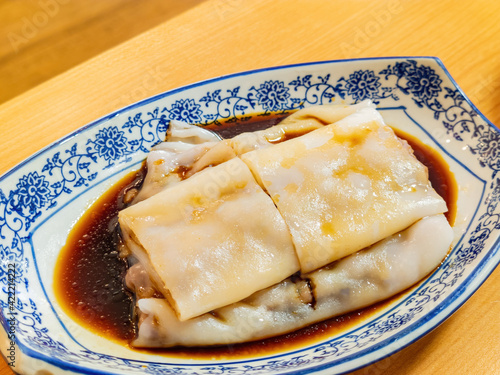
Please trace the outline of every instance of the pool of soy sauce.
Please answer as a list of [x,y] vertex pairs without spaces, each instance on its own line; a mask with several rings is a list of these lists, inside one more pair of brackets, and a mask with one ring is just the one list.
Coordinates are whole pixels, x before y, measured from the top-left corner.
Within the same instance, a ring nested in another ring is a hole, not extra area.
[[117,215],[120,210],[125,208],[124,197],[128,190],[140,185],[145,175],[145,167],[128,175],[99,198],[82,216],[71,231],[56,263],[54,279],[55,293],[59,303],[67,313],[81,324],[104,336],[127,342],[135,337],[135,323],[132,313],[133,299],[131,293],[126,290],[123,280],[127,269],[127,261],[119,257],[118,249],[121,240],[119,234]]
[[[136,336],[136,322],[133,312],[134,299],[132,295],[126,288],[123,281],[127,268],[127,261],[119,257],[118,248],[121,242],[117,220],[117,213],[127,206],[124,199],[128,191],[139,187],[146,173],[144,165],[141,169],[126,176],[97,200],[84,214],[71,231],[57,261],[54,279],[56,296],[60,305],[73,319],[90,330],[104,337],[127,345]],[[139,351],[178,357],[203,359],[244,357],[277,352],[302,346],[339,333],[369,318],[400,296],[398,295],[387,300],[357,311],[323,321],[284,335],[248,343],[225,346],[189,348],[183,347],[150,350],[134,349]],[[396,134],[407,141],[412,147],[417,158],[428,168],[430,181],[435,189],[446,201],[449,209],[446,217],[453,226],[456,209],[455,205],[457,191],[454,179],[442,157],[435,151],[408,134],[395,130]],[[255,131],[275,125],[287,115],[274,115],[265,116],[253,116],[245,121],[226,123],[212,127],[224,138],[230,138],[243,131]]]

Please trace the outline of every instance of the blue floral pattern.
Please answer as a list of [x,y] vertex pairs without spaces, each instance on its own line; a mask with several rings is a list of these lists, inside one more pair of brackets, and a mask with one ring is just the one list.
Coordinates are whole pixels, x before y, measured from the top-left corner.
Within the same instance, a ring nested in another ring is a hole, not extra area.
[[94,147],[97,152],[99,157],[104,158],[105,160],[110,162],[118,159],[124,156],[127,152],[127,140],[124,136],[124,131],[120,131],[117,127],[114,126],[109,128],[100,130],[96,136],[96,140],[90,142],[94,144]]
[[50,193],[50,189],[48,189],[48,183],[43,175],[39,176],[37,172],[27,174],[29,175],[22,177],[18,184],[17,184],[19,200],[19,205],[22,207],[28,208],[31,213],[35,212],[44,206],[49,201]]
[[258,102],[262,107],[266,111],[275,111],[275,112],[286,109],[288,100],[290,97],[289,88],[285,87],[284,83],[281,81],[267,81],[260,85],[259,89],[256,89],[257,93],[256,95]]
[[[344,357],[356,349],[367,347],[388,333],[397,333],[419,318],[427,306],[446,297],[451,288],[466,277],[465,268],[484,252],[485,242],[500,231],[500,179],[496,176],[500,170],[500,133],[482,120],[455,86],[447,82],[446,74],[416,60],[406,59],[392,59],[384,69],[358,69],[342,76],[336,75],[333,62],[329,73],[320,75],[304,74],[292,79],[266,78],[250,87],[239,85],[228,89],[207,85],[209,91],[197,97],[181,93],[155,100],[148,110],[142,107],[119,124],[108,125],[100,123],[89,129],[85,142],[77,141],[42,153],[44,162],[39,169],[22,172],[8,189],[0,184],[0,284],[6,296],[8,264],[16,264],[16,287],[19,293],[16,303],[18,340],[28,347],[54,359],[77,364],[91,362],[109,371],[121,373],[180,374],[255,374],[299,370]],[[203,125],[218,125],[225,121],[245,121],[260,113],[293,111],[311,105],[332,103],[339,99],[353,104],[369,98],[377,103],[393,106],[405,96],[432,116],[436,124],[453,137],[454,142],[464,143],[476,159],[479,167],[486,169],[492,178],[475,226],[471,228],[465,241],[455,250],[452,261],[445,262],[434,278],[404,301],[404,306],[383,317],[376,319],[363,329],[331,340],[314,348],[313,355],[300,351],[291,356],[275,357],[253,364],[236,362],[230,365],[215,363],[211,366],[167,365],[160,363],[145,363],[96,353],[83,349],[70,349],[61,341],[56,340],[53,334],[43,323],[44,315],[34,296],[30,297],[29,291],[38,280],[28,275],[33,269],[29,248],[34,226],[74,195],[84,191],[103,174],[102,170],[130,162],[133,154],[145,155],[151,147],[162,141],[170,120],[180,120]],[[0,302],[4,316],[8,308],[5,297]]]
[[437,74],[435,74],[434,70],[428,67],[422,66],[414,68],[416,69],[407,76],[408,80],[408,88],[410,92],[421,100],[429,100],[437,96],[441,90],[440,85],[442,81]]
[[169,112],[169,119],[174,120],[184,121],[193,124],[197,124],[202,121],[201,116],[202,112],[200,109],[200,105],[195,103],[194,99],[187,99],[185,100],[179,100],[174,103],[171,108]]
[[374,99],[378,98],[378,94],[381,83],[379,82],[380,78],[372,71],[368,70],[363,71],[361,70],[355,72],[348,77],[350,78],[346,80],[345,87],[347,94],[351,96],[356,102],[365,100],[366,99]]
[[[442,81],[432,68],[425,66],[418,66],[415,60],[410,60],[394,64],[393,68],[389,67],[379,73],[385,74],[386,79],[391,76],[397,77],[396,87],[407,95],[412,94],[417,105],[421,107],[425,105],[430,107],[434,105],[434,109],[441,109],[439,102],[430,103],[430,100],[438,96],[443,89],[441,86]],[[456,95],[456,90],[447,88],[448,96]]]
[[168,111],[165,107],[161,112],[159,108],[155,108],[152,112],[148,112],[144,117],[142,112],[137,113],[134,117],[129,117],[122,128],[127,130],[127,134],[130,134],[132,139],[128,141],[129,153],[140,152],[149,152],[149,148],[161,142],[167,129],[169,121],[167,118]]

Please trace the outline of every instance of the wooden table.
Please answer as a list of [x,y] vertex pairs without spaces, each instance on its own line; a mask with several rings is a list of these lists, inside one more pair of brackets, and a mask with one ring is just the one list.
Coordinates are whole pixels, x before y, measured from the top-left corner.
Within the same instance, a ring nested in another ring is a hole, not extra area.
[[[427,55],[440,57],[463,90],[493,123],[500,124],[500,37],[500,2],[495,0],[469,1],[394,0],[382,1],[276,0],[207,0],[139,35],[0,105],[0,133],[3,139],[0,154],[0,173],[3,173],[36,151],[88,122],[130,103],[179,86],[220,75],[270,66],[322,60],[362,57]],[[360,370],[354,374],[500,374],[500,269],[497,269],[464,306],[438,328],[420,340],[386,359]],[[0,375],[11,373],[2,361]]]

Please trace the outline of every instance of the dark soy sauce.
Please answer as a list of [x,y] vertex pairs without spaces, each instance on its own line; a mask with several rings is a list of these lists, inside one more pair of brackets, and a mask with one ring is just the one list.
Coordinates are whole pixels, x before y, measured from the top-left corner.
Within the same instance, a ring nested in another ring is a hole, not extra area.
[[133,296],[126,289],[123,281],[127,268],[127,261],[119,257],[118,249],[121,241],[119,236],[118,229],[117,213],[125,207],[124,194],[131,188],[140,184],[145,174],[144,168],[139,171],[129,174],[99,198],[84,214],[79,220],[69,234],[66,244],[61,251],[56,265],[54,281],[56,295],[60,304],[69,315],[81,324],[104,336],[127,341],[135,338],[135,323],[132,317]]

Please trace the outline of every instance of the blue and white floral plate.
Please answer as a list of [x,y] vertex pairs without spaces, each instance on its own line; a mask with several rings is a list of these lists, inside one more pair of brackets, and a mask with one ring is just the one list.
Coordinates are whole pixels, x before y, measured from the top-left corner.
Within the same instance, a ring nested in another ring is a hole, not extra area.
[[[94,122],[46,148],[0,177],[0,224],[1,342],[0,349],[16,371],[25,374],[39,374],[42,369],[55,373],[130,374],[289,374],[323,373],[330,374],[350,371],[387,356],[413,342],[442,322],[472,295],[500,261],[499,241],[500,225],[500,133],[472,104],[459,89],[439,60],[434,58],[380,58],[312,63],[265,69],[217,78],[167,92],[127,107]],[[136,352],[98,336],[75,323],[57,305],[53,288],[53,271],[57,256],[73,224],[93,201],[130,170],[137,169],[151,147],[162,140],[171,119],[207,125],[241,116],[254,116],[258,113],[288,111],[315,104],[336,103],[355,103],[369,98],[377,104],[387,123],[416,136],[439,152],[450,166],[459,186],[454,246],[448,258],[430,277],[367,320],[334,337],[328,337],[305,346],[254,358],[219,361],[190,360]]]

